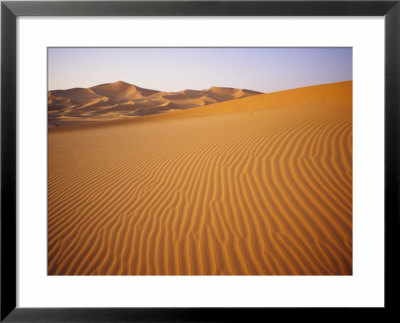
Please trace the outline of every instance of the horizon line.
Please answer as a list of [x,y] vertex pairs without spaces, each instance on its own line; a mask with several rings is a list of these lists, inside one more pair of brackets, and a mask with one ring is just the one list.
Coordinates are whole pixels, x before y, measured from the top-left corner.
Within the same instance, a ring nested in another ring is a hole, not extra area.
[[127,82],[122,80],[94,85],[86,88],[84,87],[76,87],[64,89],[57,89],[49,90],[46,92],[57,91],[65,91],[79,89],[90,89],[94,87],[113,84],[118,83],[123,83],[137,87],[141,89],[161,92],[168,93],[178,93],[184,91],[202,91],[207,90],[213,88],[237,89],[250,91],[257,92],[261,94],[265,94],[276,93],[291,90],[304,88],[314,86],[333,84],[340,83],[348,82],[352,82],[354,80],[353,79],[347,80],[325,83],[320,83],[302,86],[292,88],[288,88],[281,90],[269,92],[262,92],[246,88],[239,88],[223,86],[218,86],[214,85],[207,88],[199,89],[193,89],[187,88],[177,91],[167,91],[159,90],[151,88],[147,88],[136,85],[137,84]]

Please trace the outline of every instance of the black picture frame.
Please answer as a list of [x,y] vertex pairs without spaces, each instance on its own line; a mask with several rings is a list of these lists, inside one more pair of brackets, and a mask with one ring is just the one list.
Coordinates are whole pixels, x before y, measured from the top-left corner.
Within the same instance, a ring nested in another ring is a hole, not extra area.
[[[170,322],[237,321],[248,322],[272,319],[271,314],[278,314],[282,320],[289,315],[297,318],[318,319],[330,318],[343,319],[343,314],[365,315],[370,319],[382,320],[383,316],[396,314],[399,306],[399,276],[400,219],[399,215],[400,203],[399,185],[400,175],[400,28],[400,0],[390,1],[318,1],[105,1],[43,2],[5,1],[1,3],[1,282],[1,322]],[[16,20],[18,16],[384,16],[385,22],[385,268],[385,308],[177,308],[16,308],[17,291],[16,286],[16,191],[17,187],[16,174],[16,53]]]

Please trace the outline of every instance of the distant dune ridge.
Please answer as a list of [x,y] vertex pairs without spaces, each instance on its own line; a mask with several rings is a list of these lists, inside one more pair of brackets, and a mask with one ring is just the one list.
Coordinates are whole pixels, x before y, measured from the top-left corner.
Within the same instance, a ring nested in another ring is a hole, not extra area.
[[[91,125],[49,128],[48,140],[48,275],[352,275],[352,82],[348,81],[251,96],[177,111]],[[59,105],[87,104],[138,100],[146,94],[124,83],[69,92],[68,102],[59,99]],[[187,94],[183,93],[161,95],[159,100],[173,100]],[[61,97],[57,91],[50,91],[53,98]],[[225,98],[226,93],[219,91],[216,95]],[[150,97],[158,93],[146,92]],[[114,86],[125,90],[114,91]]]
[[48,92],[48,112],[49,127],[74,124],[84,124],[117,119],[123,117],[148,115],[167,111],[173,109],[184,109],[203,106],[219,102],[260,94],[259,92],[241,89],[214,87],[204,90],[185,90],[178,92],[163,92],[141,88],[125,82],[119,81],[112,83],[104,84],[88,88],[76,88],[65,90],[54,90]]

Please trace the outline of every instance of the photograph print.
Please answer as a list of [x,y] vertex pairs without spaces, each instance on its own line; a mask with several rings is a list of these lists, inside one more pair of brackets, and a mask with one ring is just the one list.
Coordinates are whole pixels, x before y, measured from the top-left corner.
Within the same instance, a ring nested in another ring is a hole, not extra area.
[[353,124],[352,115],[352,48],[344,47],[267,48],[263,47],[107,48],[48,47],[48,60],[48,176],[47,273],[54,276],[81,275],[353,275],[352,177]]

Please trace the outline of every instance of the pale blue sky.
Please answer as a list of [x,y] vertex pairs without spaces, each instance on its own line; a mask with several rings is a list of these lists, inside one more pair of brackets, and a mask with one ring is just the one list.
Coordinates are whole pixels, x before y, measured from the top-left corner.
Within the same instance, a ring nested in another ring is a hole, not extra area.
[[88,87],[121,80],[141,87],[164,91],[179,91],[185,89],[204,89],[215,86],[242,88],[265,92],[270,92],[311,85],[352,80],[352,48],[48,48],[48,84],[49,90],[74,88],[75,87]]

